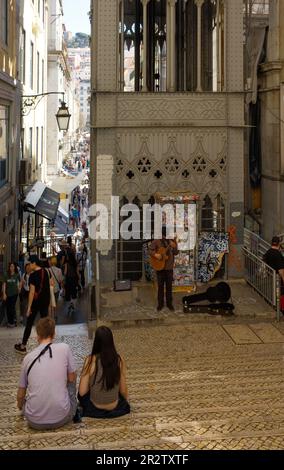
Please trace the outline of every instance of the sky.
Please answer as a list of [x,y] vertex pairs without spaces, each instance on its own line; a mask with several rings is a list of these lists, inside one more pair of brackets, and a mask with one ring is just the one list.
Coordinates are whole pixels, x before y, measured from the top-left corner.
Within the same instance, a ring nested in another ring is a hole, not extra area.
[[63,0],[63,9],[64,15],[63,19],[66,27],[66,30],[74,33],[78,32],[82,32],[90,35],[90,23],[88,13],[90,10],[90,0]]

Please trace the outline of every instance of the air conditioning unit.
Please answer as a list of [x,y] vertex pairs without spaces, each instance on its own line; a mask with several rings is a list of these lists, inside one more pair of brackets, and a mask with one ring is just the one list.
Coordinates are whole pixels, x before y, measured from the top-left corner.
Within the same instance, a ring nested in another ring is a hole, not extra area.
[[20,160],[19,180],[19,184],[22,185],[26,185],[30,184],[32,176],[32,163],[30,159],[24,159]]

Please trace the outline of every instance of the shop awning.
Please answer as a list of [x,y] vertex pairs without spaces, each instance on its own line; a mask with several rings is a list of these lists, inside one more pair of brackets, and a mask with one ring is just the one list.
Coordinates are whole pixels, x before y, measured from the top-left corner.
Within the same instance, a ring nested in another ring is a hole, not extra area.
[[57,215],[60,199],[60,194],[52,190],[43,183],[38,181],[29,192],[26,197],[24,201],[24,211],[37,214],[49,220],[55,220]]
[[56,218],[54,222],[54,224],[53,231],[58,234],[62,234],[67,235],[68,231],[69,220],[69,216],[67,212],[60,206],[59,205]]

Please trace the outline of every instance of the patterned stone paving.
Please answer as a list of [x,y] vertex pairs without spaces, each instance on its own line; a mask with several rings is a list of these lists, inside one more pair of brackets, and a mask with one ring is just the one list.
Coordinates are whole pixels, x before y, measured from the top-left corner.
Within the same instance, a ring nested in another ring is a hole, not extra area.
[[[0,353],[0,391],[1,395],[0,450],[29,449],[127,449],[152,450],[259,449],[284,449],[283,357],[284,347],[282,343],[284,332],[284,323],[267,324],[269,332],[266,344],[265,327],[260,324],[254,330],[262,333],[262,341],[257,344],[235,344],[220,324],[193,324],[135,327],[114,330],[115,340],[119,351],[125,357],[128,368],[128,380],[132,413],[128,416],[112,421],[85,419],[78,425],[70,424],[57,431],[37,432],[29,429],[25,421],[16,408],[16,390],[22,358],[12,352],[16,337],[1,330]],[[82,330],[60,327],[57,341],[66,341],[73,350],[79,369],[86,354],[90,351],[91,342]],[[270,332],[280,341],[273,345]],[[34,338],[30,344],[30,349],[36,344]]]

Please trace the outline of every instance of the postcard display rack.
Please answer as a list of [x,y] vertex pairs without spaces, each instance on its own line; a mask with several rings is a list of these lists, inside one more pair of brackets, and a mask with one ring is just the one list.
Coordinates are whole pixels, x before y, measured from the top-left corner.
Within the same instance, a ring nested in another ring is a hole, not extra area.
[[[179,204],[183,204],[184,208],[184,223],[181,228],[187,235],[187,239],[182,241],[178,239],[178,254],[175,258],[173,290],[178,291],[190,291],[195,290],[196,286],[197,269],[198,237],[198,196],[187,192],[173,192],[175,193],[163,194],[158,193],[155,197],[156,203],[162,206],[170,204],[176,206]],[[174,229],[175,234],[179,233],[178,223],[182,221],[172,220],[166,220],[166,215],[164,211],[163,216],[163,224],[171,225]]]

